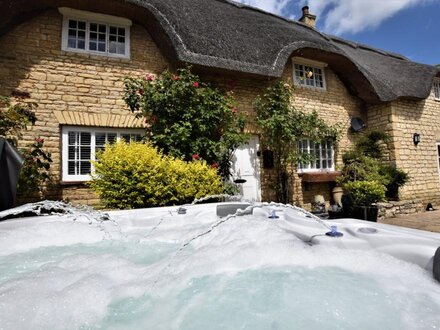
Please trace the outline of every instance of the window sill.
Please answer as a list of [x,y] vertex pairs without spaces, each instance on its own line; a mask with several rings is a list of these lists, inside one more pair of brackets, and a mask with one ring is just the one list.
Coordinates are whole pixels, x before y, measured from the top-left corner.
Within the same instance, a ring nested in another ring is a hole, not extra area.
[[298,173],[298,176],[302,178],[302,182],[315,183],[328,182],[332,182],[336,181],[336,178],[341,175],[341,171],[332,171],[330,172],[308,172]]
[[88,181],[61,181],[59,182],[60,186],[85,186]]
[[306,90],[310,90],[322,92],[326,92],[327,90],[327,88],[325,87],[319,87],[303,85],[299,84],[298,84],[293,85],[297,88],[301,88]]

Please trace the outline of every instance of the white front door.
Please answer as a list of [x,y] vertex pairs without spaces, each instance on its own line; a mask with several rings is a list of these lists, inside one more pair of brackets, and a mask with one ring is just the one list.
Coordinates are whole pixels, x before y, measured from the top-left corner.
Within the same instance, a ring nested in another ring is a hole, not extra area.
[[257,154],[259,151],[259,140],[258,136],[252,136],[249,141],[249,142],[239,147],[235,152],[233,157],[232,176],[232,180],[238,182],[242,182],[237,184],[244,199],[257,202],[261,201],[260,167],[260,162]]

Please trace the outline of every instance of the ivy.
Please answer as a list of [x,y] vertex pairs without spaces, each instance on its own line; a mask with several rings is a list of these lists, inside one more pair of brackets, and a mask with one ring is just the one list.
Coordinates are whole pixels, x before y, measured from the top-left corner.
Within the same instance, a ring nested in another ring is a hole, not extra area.
[[291,196],[290,189],[298,163],[312,161],[314,156],[298,152],[296,145],[297,141],[301,139],[309,139],[315,142],[319,142],[325,139],[333,139],[336,143],[341,132],[337,125],[333,126],[329,125],[322,120],[316,112],[309,113],[305,113],[294,108],[292,104],[293,88],[292,86],[282,81],[278,81],[267,88],[263,94],[255,99],[254,106],[257,116],[257,122],[261,130],[265,147],[273,152],[274,160],[274,168],[277,176],[274,185],[278,202],[288,203]]
[[145,137],[166,154],[189,161],[196,155],[204,160],[213,167],[217,167],[224,180],[230,176],[231,161],[234,150],[249,138],[243,132],[245,124],[244,117],[238,113],[235,100],[232,92],[224,92],[202,81],[198,75],[191,73],[191,67],[179,69],[176,73],[167,70],[157,77],[150,74],[143,78],[126,77],[125,82],[125,93],[124,100],[132,112],[138,117],[144,118],[147,124]]

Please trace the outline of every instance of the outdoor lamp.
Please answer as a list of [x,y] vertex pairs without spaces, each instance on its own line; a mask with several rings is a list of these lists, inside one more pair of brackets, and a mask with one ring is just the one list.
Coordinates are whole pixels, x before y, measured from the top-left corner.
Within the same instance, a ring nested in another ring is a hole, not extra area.
[[413,142],[416,147],[420,142],[420,134],[416,133],[414,133],[413,136]]

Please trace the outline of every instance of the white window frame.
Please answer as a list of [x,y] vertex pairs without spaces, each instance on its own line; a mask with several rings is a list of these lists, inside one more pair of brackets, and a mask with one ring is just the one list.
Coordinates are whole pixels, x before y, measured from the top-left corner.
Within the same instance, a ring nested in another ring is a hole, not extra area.
[[[327,90],[326,78],[325,71],[327,64],[322,62],[312,60],[298,57],[293,57],[292,60],[293,80],[295,86],[319,90],[323,91]],[[316,73],[315,71],[320,70],[322,77],[323,86],[322,87],[314,85],[312,86],[300,83],[300,79],[296,77],[296,65],[306,66],[312,69],[314,77]]]
[[440,79],[434,79],[433,85],[434,93],[434,98],[436,101],[440,101]]
[[[116,141],[121,141],[121,134],[140,134],[142,137],[145,132],[144,130],[140,129],[121,128],[101,127],[92,127],[70,126],[62,126],[62,181],[67,182],[79,182],[92,180],[90,174],[84,175],[72,175],[68,173],[68,132],[86,132],[91,134],[91,141],[90,145],[91,149],[91,161],[96,161],[96,137],[95,139],[96,133],[117,133]],[[93,163],[91,166],[91,173],[95,172],[94,171]]]
[[[63,15],[62,38],[61,44],[63,52],[64,51],[110,57],[128,59],[130,59],[130,28],[132,25],[132,21],[126,18],[89,12],[63,7],[58,10]],[[68,48],[69,20],[78,20],[86,22],[86,32],[85,41],[86,49]],[[90,24],[94,24],[93,23],[106,25],[106,50],[105,52],[89,50],[90,32]],[[125,54],[120,54],[110,53],[108,49],[109,41],[109,31],[110,27],[125,28]]]
[[[328,139],[325,139],[320,142],[320,156],[318,160],[321,162],[321,168],[316,168],[316,159],[313,167],[312,167],[309,162],[306,167],[302,167],[302,165],[298,163],[298,173],[311,173],[330,172],[335,171],[335,161],[334,142]],[[325,150],[322,146],[322,142],[326,142],[328,141],[332,142],[331,143],[331,167],[325,168],[322,167],[322,163],[324,159],[322,155],[323,150]],[[308,146],[307,148],[309,154],[311,149],[311,144],[316,142],[314,142],[308,139],[301,139],[301,142],[307,141],[308,142]],[[299,150],[299,140],[297,143],[297,147]]]

